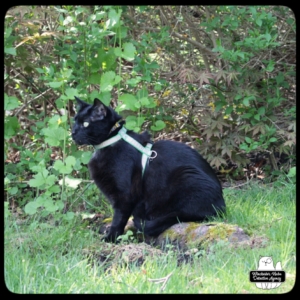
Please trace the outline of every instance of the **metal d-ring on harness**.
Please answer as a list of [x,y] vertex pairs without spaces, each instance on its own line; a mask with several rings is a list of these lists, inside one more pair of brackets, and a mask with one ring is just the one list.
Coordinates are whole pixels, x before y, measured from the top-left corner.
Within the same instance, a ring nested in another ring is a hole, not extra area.
[[142,166],[142,176],[143,176],[148,159],[151,161],[155,158],[157,157],[157,152],[153,150],[151,150],[152,146],[152,144],[150,143],[146,143],[148,144],[144,147],[134,139],[128,135],[127,136],[127,131],[123,126],[119,131],[117,135],[105,141],[99,145],[94,146],[95,149],[101,149],[110,145],[116,142],[122,138],[124,140],[135,148],[142,153],[142,162],[141,160]]

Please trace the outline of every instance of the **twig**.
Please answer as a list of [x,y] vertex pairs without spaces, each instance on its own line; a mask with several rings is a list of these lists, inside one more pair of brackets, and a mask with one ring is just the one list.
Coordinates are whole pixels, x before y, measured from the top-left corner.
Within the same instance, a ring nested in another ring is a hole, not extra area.
[[25,103],[15,114],[15,116],[16,116],[22,112],[30,103],[36,100],[51,90],[51,88],[48,89],[31,100]]
[[153,282],[157,284],[164,282],[163,283],[163,284],[160,289],[162,291],[164,290],[169,279],[173,273],[172,271],[170,274],[169,274],[165,277],[156,279],[152,279],[148,278],[148,281]]
[[229,187],[228,188],[230,189],[237,188],[244,185],[248,184],[252,181],[248,181],[246,182],[235,186]]

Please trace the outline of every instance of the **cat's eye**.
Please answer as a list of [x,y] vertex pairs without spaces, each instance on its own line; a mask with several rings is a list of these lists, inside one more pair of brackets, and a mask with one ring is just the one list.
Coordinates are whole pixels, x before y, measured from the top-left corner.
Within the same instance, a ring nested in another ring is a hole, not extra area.
[[87,122],[83,122],[83,126],[86,127],[90,126],[89,125],[89,123]]

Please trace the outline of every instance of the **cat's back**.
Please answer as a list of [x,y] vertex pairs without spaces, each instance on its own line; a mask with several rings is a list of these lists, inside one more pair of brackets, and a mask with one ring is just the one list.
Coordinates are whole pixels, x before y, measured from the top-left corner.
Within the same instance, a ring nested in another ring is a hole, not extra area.
[[161,140],[154,143],[152,150],[157,151],[157,156],[152,162],[159,165],[162,164],[166,167],[177,168],[183,166],[190,166],[200,170],[215,178],[216,178],[215,173],[207,161],[194,149],[187,145],[183,143],[174,141],[166,140]]

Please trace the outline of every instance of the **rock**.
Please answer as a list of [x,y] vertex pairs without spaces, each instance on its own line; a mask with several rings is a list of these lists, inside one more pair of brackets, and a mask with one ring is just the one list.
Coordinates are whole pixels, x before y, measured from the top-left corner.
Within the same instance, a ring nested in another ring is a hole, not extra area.
[[230,244],[237,244],[241,242],[250,241],[250,236],[245,233],[244,230],[236,225],[225,223],[201,223],[190,222],[186,223],[182,223],[176,224],[172,226],[156,238],[150,240],[154,245],[159,246],[163,248],[166,244],[170,244],[177,245],[179,249],[185,251],[191,248],[199,248],[206,249],[212,244],[219,241],[224,241]]

